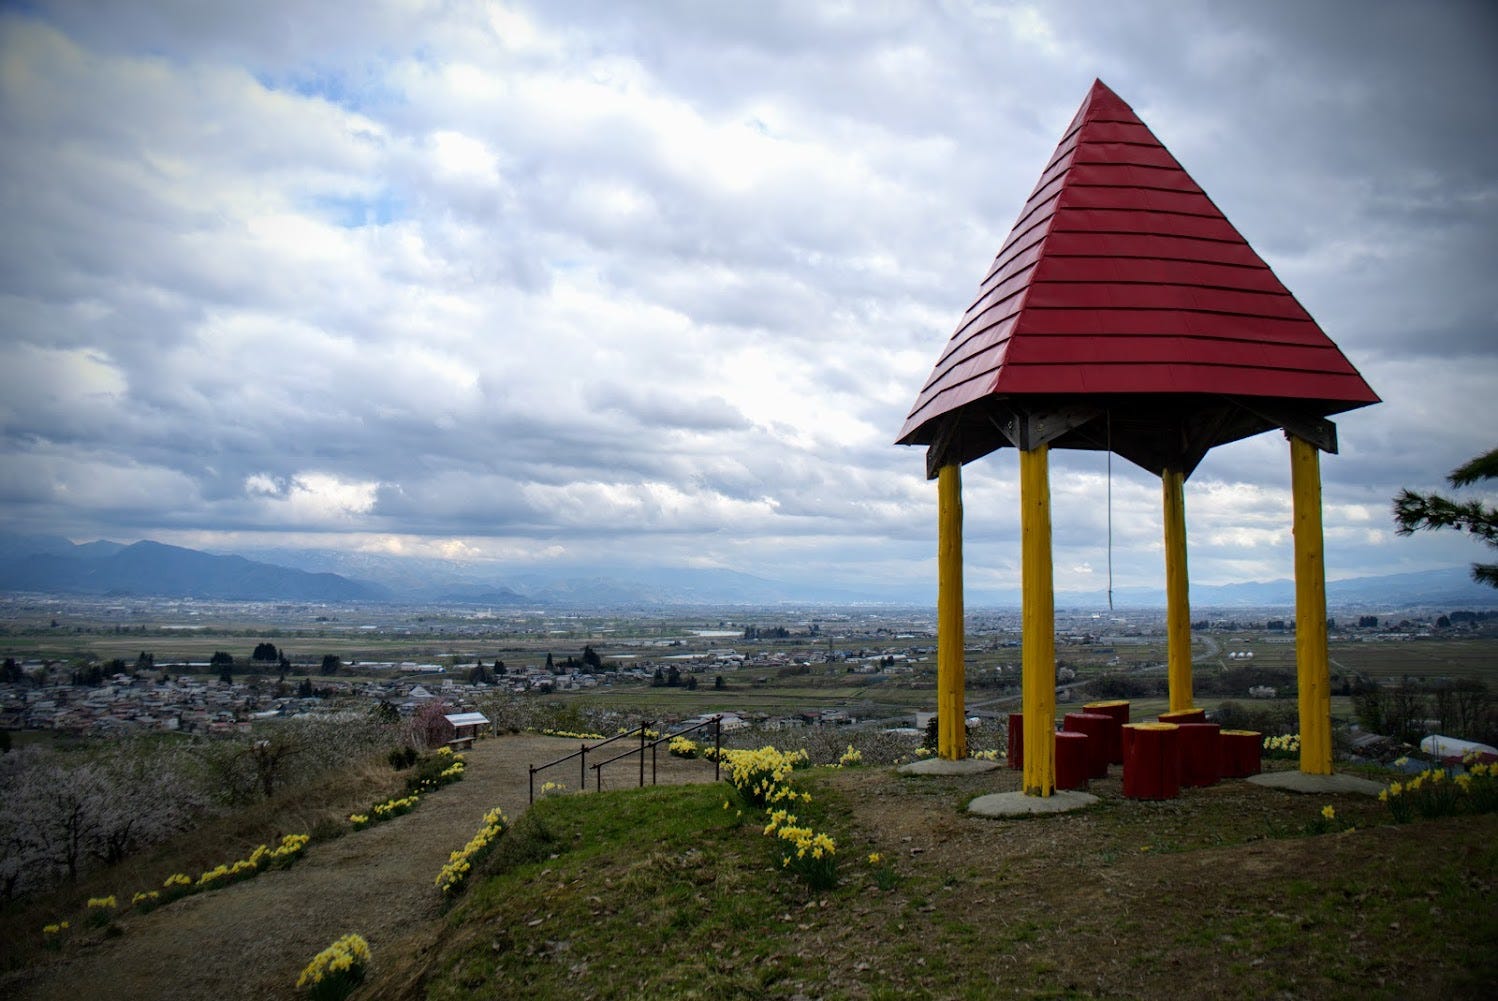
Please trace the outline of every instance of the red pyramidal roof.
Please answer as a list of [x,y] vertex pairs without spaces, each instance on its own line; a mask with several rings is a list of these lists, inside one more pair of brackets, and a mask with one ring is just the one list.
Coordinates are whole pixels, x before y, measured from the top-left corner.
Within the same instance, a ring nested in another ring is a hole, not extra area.
[[[1076,401],[1083,397],[1125,399],[1138,408],[1140,394],[1154,396],[1180,417],[1183,399],[1226,397],[1295,403],[1300,410],[1322,416],[1378,402],[1378,398],[1342,353],[1130,107],[1099,80],[1086,97],[920,394],[898,437],[902,444],[931,444],[944,417],[993,397]],[[1206,446],[1276,426],[1259,422]]]

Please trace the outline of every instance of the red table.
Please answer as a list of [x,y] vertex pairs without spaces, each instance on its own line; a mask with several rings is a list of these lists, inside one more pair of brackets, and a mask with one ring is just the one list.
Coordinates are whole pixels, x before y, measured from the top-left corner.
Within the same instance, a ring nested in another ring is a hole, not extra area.
[[1113,764],[1123,764],[1122,727],[1130,722],[1130,713],[1131,703],[1127,700],[1108,700],[1086,703],[1083,707],[1084,712],[1108,715],[1113,721],[1110,727],[1108,739],[1108,763]]
[[1109,732],[1114,722],[1112,717],[1103,714],[1085,713],[1068,713],[1064,715],[1063,731],[1081,732],[1089,736],[1088,751],[1088,778],[1106,778],[1108,768]]
[[1055,780],[1057,789],[1087,789],[1089,765],[1088,759],[1090,738],[1084,733],[1063,730],[1055,734]]
[[1124,726],[1125,761],[1123,767],[1123,792],[1126,797],[1137,799],[1169,799],[1179,795],[1180,778],[1179,727],[1173,723],[1145,722]]
[[1181,723],[1179,728],[1180,780],[1182,786],[1196,787],[1214,785],[1219,780],[1220,758],[1220,725],[1213,723]]
[[1015,770],[1023,769],[1023,713],[1010,713],[1008,727],[1008,768]]
[[1222,778],[1240,778],[1261,773],[1262,732],[1243,730],[1221,730],[1220,735],[1220,764],[1219,769]]

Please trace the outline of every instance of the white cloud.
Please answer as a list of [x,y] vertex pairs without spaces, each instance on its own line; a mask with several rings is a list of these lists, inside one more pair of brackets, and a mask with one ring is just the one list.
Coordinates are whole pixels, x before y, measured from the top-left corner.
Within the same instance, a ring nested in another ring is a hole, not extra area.
[[497,183],[499,179],[496,157],[482,141],[455,131],[441,130],[432,134],[431,141],[432,150],[439,173],[462,180],[480,183]]
[[373,481],[349,481],[327,473],[303,472],[281,481],[265,474],[256,474],[247,478],[244,485],[246,495],[254,499],[265,513],[267,526],[322,528],[335,527],[338,523],[357,524],[357,517],[369,513],[374,508],[380,483]]

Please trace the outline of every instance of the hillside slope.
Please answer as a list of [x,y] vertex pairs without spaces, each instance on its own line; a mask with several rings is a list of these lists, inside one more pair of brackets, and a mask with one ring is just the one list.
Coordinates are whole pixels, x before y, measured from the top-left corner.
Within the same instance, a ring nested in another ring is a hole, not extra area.
[[[962,805],[975,793],[1016,788],[1019,773],[1003,770],[967,777],[903,777],[886,767],[799,773],[795,783],[814,794],[813,804],[795,804],[800,821],[838,837],[839,886],[815,892],[782,865],[783,849],[762,835],[759,815],[735,824],[717,789],[697,787],[613,798],[604,812],[585,799],[546,801],[508,834],[510,859],[463,899],[413,976],[377,983],[375,996],[417,1001],[529,998],[734,998],[751,999],[1203,997],[1257,1001],[1262,998],[1488,998],[1498,964],[1498,914],[1490,904],[1498,885],[1498,815],[1462,816],[1395,826],[1378,800],[1357,793],[1311,797],[1232,780],[1158,803],[1123,799],[1116,771],[1091,785],[1101,802],[1080,813],[1003,821],[968,816]],[[1312,833],[1329,805],[1337,818],[1327,833]]]
[[[1123,799],[1116,769],[1092,786],[1101,803],[1082,813],[1004,822],[974,818],[962,808],[971,795],[1016,787],[1019,775],[1006,769],[973,776],[917,779],[876,767],[799,773],[796,783],[816,797],[797,809],[839,840],[840,884],[814,893],[782,867],[753,810],[738,818],[727,786],[548,800],[506,835],[494,867],[446,915],[432,882],[449,853],[470,838],[484,811],[497,803],[513,818],[526,806],[527,766],[576,749],[571,740],[519,735],[479,743],[464,781],[429,796],[413,814],[312,847],[296,867],[120,920],[120,937],[85,932],[49,964],[0,980],[0,997],[23,999],[140,998],[291,999],[301,966],[338,935],[358,931],[374,950],[370,981],[352,1000],[680,997],[751,998],[1152,997],[1485,998],[1498,969],[1498,814],[1392,824],[1386,808],[1367,796],[1304,797],[1242,782],[1225,782],[1159,803]],[[662,782],[702,781],[712,766],[660,756]],[[1324,806],[1335,806],[1339,831],[1309,834]],[[577,774],[565,765],[548,776],[575,786]],[[611,784],[628,788],[634,771],[624,767]]]
[[[306,857],[287,870],[273,871],[218,891],[191,896],[145,915],[126,914],[118,923],[125,934],[113,939],[93,932],[85,946],[71,945],[52,963],[0,980],[0,995],[18,1001],[78,1001],[84,999],[259,1001],[295,997],[294,982],[311,957],[343,933],[358,932],[370,942],[377,967],[402,952],[408,937],[417,937],[440,918],[441,899],[433,881],[451,851],[462,847],[479,827],[484,812],[498,804],[512,817],[525,809],[528,797],[528,764],[544,762],[576,749],[576,741],[523,735],[480,741],[469,754],[464,780],[428,795],[414,812],[309,848]],[[711,765],[683,763],[661,756],[661,782],[712,779]],[[576,787],[576,772],[554,777]],[[119,895],[127,899],[137,887],[120,887]],[[629,768],[612,774],[627,783]]]

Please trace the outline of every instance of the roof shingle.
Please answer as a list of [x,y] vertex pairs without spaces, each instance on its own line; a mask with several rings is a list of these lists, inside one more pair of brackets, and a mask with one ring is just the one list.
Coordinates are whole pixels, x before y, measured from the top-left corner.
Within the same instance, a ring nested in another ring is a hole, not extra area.
[[[1152,397],[1173,422],[1198,409],[1221,408],[1221,397],[1293,402],[1299,411],[1324,416],[1379,401],[1342,353],[1150,130],[1106,85],[1097,80],[1078,112],[914,404],[897,440],[903,444],[931,444],[944,418],[994,397],[1023,401],[1033,397],[1111,396],[1144,428]],[[1223,419],[1224,436],[1205,447],[1272,427],[1272,423]],[[1126,456],[1149,466],[1160,464],[1150,447]],[[1061,447],[1102,447],[1082,440]],[[1189,397],[1207,397],[1195,407]]]

